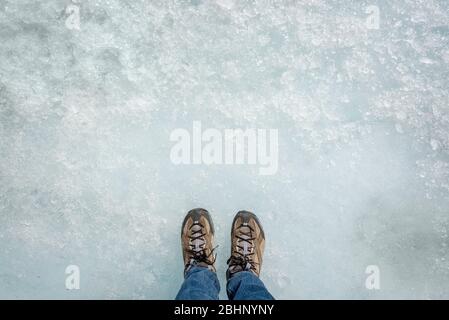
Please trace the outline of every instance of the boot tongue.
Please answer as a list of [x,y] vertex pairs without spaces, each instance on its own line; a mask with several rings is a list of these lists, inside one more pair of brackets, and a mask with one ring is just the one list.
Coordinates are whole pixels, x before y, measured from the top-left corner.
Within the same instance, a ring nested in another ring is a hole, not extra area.
[[[194,251],[196,252],[200,251],[204,243],[203,239],[201,238],[197,239],[196,239],[191,242]],[[198,235],[200,234],[202,230],[201,226],[197,225],[194,225],[191,230],[193,235]]]
[[[242,231],[241,238],[244,239],[250,239],[251,229],[247,226],[246,222],[240,229],[241,233]],[[247,255],[250,253],[251,253],[249,249],[250,249],[250,242],[248,241],[242,241],[243,252],[242,253],[243,255]]]

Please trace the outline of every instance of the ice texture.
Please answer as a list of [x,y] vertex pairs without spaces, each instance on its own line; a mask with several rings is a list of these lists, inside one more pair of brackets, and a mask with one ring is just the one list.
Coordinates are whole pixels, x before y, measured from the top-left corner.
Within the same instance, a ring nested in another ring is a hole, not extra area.
[[[276,299],[337,298],[348,299],[449,298],[449,2],[445,0],[360,1],[228,0],[91,0],[87,1],[51,0],[0,0],[0,298],[83,298],[172,299],[181,285],[183,273],[179,233],[183,217],[190,208],[203,207],[210,211],[216,226],[218,276],[222,285],[221,298],[225,298],[225,270],[230,248],[230,227],[234,214],[241,209],[253,210],[266,228],[267,244],[261,277]],[[279,169],[276,175],[261,176],[253,165],[174,165],[169,157],[171,147],[170,132],[177,128],[190,128],[195,120],[210,128],[274,128],[279,130]],[[66,266],[77,265],[80,269],[80,290],[66,290]],[[380,290],[368,290],[365,285],[367,265],[380,267]],[[370,5],[379,8],[379,29],[369,27],[367,22]],[[73,24],[73,7],[79,8],[79,29]]]

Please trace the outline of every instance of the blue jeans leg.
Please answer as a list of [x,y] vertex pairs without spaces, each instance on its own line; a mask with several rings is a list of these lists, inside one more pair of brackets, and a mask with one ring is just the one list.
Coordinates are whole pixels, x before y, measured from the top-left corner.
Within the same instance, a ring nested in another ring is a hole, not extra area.
[[175,299],[178,300],[219,300],[219,295],[220,287],[218,279],[216,273],[212,271],[205,267],[194,266],[189,270],[185,276],[185,279]]
[[256,275],[249,271],[242,271],[235,274],[228,280],[227,287],[227,292],[229,300],[274,300],[274,297],[270,294],[261,280]]

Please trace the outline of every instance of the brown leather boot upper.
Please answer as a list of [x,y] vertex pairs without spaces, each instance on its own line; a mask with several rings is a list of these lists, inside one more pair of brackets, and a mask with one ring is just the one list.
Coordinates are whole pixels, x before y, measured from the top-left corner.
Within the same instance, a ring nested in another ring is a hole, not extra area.
[[215,261],[215,257],[213,253],[214,249],[213,245],[214,237],[214,229],[212,220],[207,210],[199,208],[193,209],[188,212],[182,224],[181,239],[184,263],[185,267],[184,272],[186,273],[192,266],[197,265],[206,267],[215,272],[216,270],[214,265]]
[[255,214],[247,211],[239,211],[235,217],[232,225],[231,238],[231,256],[228,261],[227,280],[236,273],[242,271],[250,271],[259,276],[261,268],[264,249],[265,247],[265,238],[263,229]]

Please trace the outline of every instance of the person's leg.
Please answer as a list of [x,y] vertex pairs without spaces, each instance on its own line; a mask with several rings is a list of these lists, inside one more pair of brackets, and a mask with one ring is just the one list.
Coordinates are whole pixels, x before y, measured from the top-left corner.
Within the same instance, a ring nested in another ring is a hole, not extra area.
[[230,278],[227,283],[227,294],[230,300],[274,300],[274,297],[270,294],[261,280],[253,272],[249,271],[242,271],[237,273]]
[[240,211],[236,215],[232,224],[231,239],[231,255],[228,261],[228,269],[226,274],[228,282],[227,285],[227,293],[230,300],[269,300],[274,299],[259,278],[265,244],[265,235],[262,227],[256,215],[247,211]]
[[179,300],[202,299],[206,300],[213,299],[218,299],[220,287],[216,274],[214,249],[213,245],[214,237],[214,229],[212,220],[207,210],[199,208],[188,212],[183,222],[181,230],[181,240],[184,264],[184,275],[185,279],[178,294],[175,298]]
[[185,279],[176,297],[176,300],[219,300],[219,295],[220,287],[218,279],[216,273],[212,271],[205,267],[201,267],[195,266],[190,269],[186,274]]

